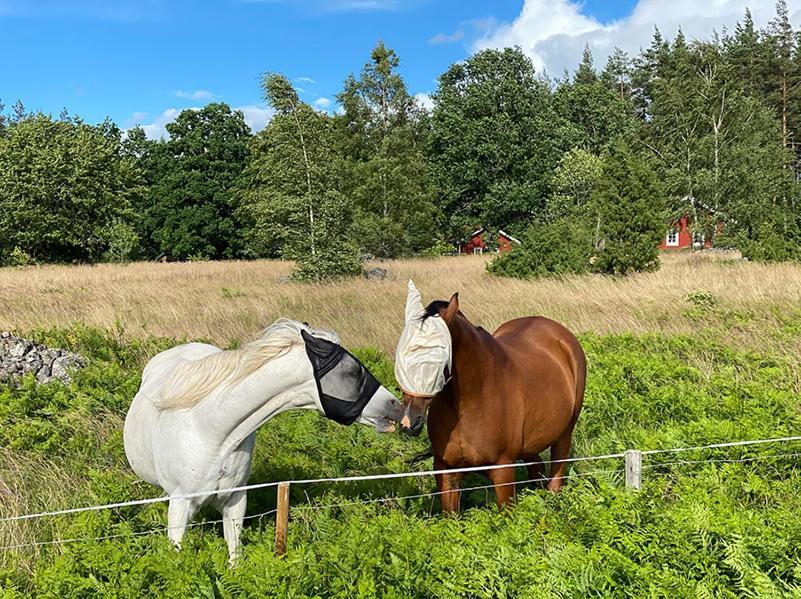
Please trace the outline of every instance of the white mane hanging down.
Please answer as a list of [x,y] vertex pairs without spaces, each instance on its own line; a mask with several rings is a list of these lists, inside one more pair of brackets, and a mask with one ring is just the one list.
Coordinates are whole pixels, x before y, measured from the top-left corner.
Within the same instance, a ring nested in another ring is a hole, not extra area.
[[197,404],[215,390],[223,385],[234,385],[253,373],[267,362],[279,357],[301,342],[300,330],[304,330],[317,337],[321,337],[340,344],[338,336],[332,332],[317,330],[296,321],[281,318],[262,331],[258,338],[238,349],[219,352],[197,360],[185,361],[177,365],[166,380],[156,406],[162,410],[172,410],[189,408]]

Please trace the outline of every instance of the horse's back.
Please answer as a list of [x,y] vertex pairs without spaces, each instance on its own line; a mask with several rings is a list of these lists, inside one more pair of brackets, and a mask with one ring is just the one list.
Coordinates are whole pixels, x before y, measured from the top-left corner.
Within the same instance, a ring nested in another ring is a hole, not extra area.
[[518,376],[502,376],[507,386],[508,398],[518,397],[525,416],[524,435],[527,439],[526,444],[537,444],[536,439],[560,435],[564,429],[572,429],[582,407],[586,374],[586,359],[583,349],[573,333],[556,321],[543,317],[523,317],[506,322],[495,331],[493,336],[503,350],[507,360],[506,369],[509,373],[516,372]]
[[159,484],[156,475],[153,455],[152,438],[159,413],[157,402],[163,385],[176,365],[185,360],[197,360],[222,350],[212,345],[200,343],[187,343],[165,350],[150,359],[143,371],[140,387],[132,401],[125,419],[123,434],[126,456],[133,470],[143,479],[153,484]]

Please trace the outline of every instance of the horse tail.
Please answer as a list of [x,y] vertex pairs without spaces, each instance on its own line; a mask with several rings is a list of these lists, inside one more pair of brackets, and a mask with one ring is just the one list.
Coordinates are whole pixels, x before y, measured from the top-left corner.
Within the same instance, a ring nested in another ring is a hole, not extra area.
[[407,465],[414,465],[421,462],[434,457],[433,447],[429,445],[429,447],[421,452],[416,454],[409,460],[408,459]]
[[584,399],[586,380],[587,364],[586,355],[580,343],[574,336],[574,342],[575,346],[573,352],[571,352],[573,360],[573,369],[575,380],[575,400],[574,411],[571,426],[575,424],[578,418],[582,408]]

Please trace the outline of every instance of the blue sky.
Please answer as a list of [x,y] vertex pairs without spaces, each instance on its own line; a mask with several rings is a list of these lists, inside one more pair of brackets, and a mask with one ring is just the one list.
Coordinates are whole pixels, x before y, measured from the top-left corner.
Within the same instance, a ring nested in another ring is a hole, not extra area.
[[[0,50],[4,63],[0,69],[0,97],[8,106],[19,98],[28,108],[57,114],[63,107],[93,123],[109,116],[125,128],[136,122],[150,125],[153,136],[180,110],[219,99],[244,110],[256,128],[269,118],[260,97],[259,78],[263,72],[283,72],[301,88],[303,99],[332,111],[334,98],[347,74],[360,71],[376,41],[382,39],[400,55],[402,73],[412,94],[434,92],[437,78],[450,64],[481,48],[520,44],[531,55],[537,66],[558,75],[564,67],[574,68],[584,44],[589,42],[601,62],[616,44],[633,52],[649,38],[655,24],[668,29],[706,19],[711,23],[730,23],[741,16],[744,4],[772,6],[773,0],[719,0],[715,3],[675,0],[668,16],[661,0],[589,0],[581,3],[565,0],[192,0],[0,0]],[[696,7],[700,4],[717,4],[715,11]],[[698,30],[702,36],[711,26]]]

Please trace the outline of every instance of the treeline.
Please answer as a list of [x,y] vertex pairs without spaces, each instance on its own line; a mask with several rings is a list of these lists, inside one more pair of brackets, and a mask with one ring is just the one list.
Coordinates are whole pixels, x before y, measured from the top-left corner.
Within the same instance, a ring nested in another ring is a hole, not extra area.
[[337,98],[339,111],[328,115],[303,102],[285,76],[270,73],[263,78],[263,96],[276,113],[266,129],[253,136],[240,113],[219,102],[183,112],[168,127],[169,139],[151,142],[140,127],[124,132],[108,121],[93,127],[74,117],[28,114],[19,103],[0,122],[0,263],[150,260],[163,252],[182,259],[283,257],[297,260],[297,277],[318,280],[359,273],[362,258],[444,254],[479,225],[522,237],[523,244],[491,265],[494,272],[519,276],[591,270],[618,274],[657,266],[656,248],[670,221],[687,215],[695,234],[762,260],[788,260],[801,256],[801,218],[796,170],[801,140],[801,35],[791,27],[785,0],[778,1],[775,18],[762,30],[756,29],[749,12],[733,32],[690,43],[681,33],[668,42],[656,31],[650,46],[632,58],[617,49],[599,73],[587,49],[574,75],[551,80],[538,73],[520,49],[486,50],[450,67],[440,78],[430,111],[411,97],[398,71],[399,56],[379,42],[358,76],[349,76]]

